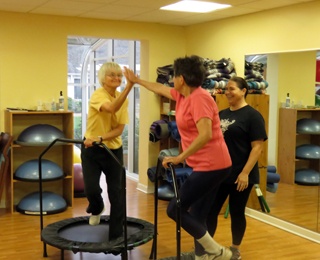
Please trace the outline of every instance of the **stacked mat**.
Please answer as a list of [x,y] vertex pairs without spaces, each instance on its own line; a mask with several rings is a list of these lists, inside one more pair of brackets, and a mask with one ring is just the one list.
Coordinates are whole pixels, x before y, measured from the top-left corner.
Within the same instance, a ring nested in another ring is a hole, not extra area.
[[249,87],[249,94],[262,94],[266,93],[266,90],[268,86],[268,82],[265,80],[263,75],[264,71],[264,64],[259,62],[253,62],[245,61],[245,75],[244,79],[246,80]]
[[167,65],[160,67],[157,68],[157,77],[156,81],[159,83],[161,83],[167,85],[171,87],[173,87],[173,75],[174,77],[173,69],[173,65],[171,64],[169,65]]
[[170,137],[180,143],[181,139],[176,122],[177,121],[157,120],[151,124],[150,128],[149,137],[149,141],[153,142],[157,142],[160,140],[166,139]]
[[219,60],[212,60],[208,58],[204,59],[204,66],[206,67],[207,73],[207,77],[204,82],[202,86],[203,88],[208,90],[210,93],[215,94],[221,94],[225,92],[225,90],[228,80],[232,78],[234,76],[236,76],[235,66],[231,59],[223,58]]

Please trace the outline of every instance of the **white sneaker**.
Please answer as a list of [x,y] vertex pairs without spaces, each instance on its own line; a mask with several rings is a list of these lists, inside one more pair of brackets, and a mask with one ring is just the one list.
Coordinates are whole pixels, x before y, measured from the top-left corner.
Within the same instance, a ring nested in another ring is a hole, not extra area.
[[230,246],[230,250],[232,251],[233,255],[231,259],[232,260],[239,260],[243,259],[241,257],[240,250],[234,247]]
[[103,208],[103,210],[99,213],[101,214],[95,215],[91,215],[89,219],[89,224],[94,226],[95,225],[99,225],[100,221],[100,218],[102,214],[105,210],[105,208]]
[[206,254],[199,256],[195,255],[195,260],[207,260],[208,258],[208,254]]
[[207,254],[208,256],[207,260],[229,260],[231,259],[233,254],[232,255],[232,251],[228,248],[223,246],[221,249],[221,253],[219,255]]

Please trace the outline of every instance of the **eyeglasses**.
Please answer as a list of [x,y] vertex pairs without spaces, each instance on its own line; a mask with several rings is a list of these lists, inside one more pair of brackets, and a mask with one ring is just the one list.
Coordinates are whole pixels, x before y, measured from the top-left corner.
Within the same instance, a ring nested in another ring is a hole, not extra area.
[[123,75],[122,74],[118,74],[112,73],[108,75],[107,76],[114,79],[118,77],[118,78],[122,79]]

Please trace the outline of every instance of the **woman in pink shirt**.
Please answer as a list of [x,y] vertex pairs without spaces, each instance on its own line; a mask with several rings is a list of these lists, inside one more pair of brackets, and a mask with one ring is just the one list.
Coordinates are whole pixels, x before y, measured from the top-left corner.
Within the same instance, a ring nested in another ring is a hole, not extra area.
[[[178,156],[172,157],[165,157],[163,160],[163,166],[168,168],[168,162],[177,165],[185,161],[189,166],[193,168],[193,172],[182,185],[179,190],[181,203],[181,225],[203,248],[206,254],[196,255],[196,259],[230,259],[232,256],[230,249],[222,246],[215,241],[210,235],[207,230],[206,224],[206,218],[213,203],[215,195],[220,185],[229,175],[231,168],[231,160],[220,127],[220,123],[217,105],[209,93],[201,87],[205,78],[206,70],[200,57],[196,56],[179,58],[174,61],[174,88],[155,82],[148,82],[137,77],[132,70],[125,68],[125,75],[128,81],[144,86],[148,90],[176,101],[176,120],[181,139],[182,151]],[[172,199],[169,204],[167,210],[168,216],[176,221],[176,200]],[[192,208],[191,215],[189,209]]]

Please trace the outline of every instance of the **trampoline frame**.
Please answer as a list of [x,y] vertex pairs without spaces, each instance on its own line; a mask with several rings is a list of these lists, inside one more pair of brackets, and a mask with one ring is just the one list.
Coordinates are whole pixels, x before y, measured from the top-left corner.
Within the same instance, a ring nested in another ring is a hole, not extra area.
[[[120,250],[122,259],[128,259],[128,252],[127,223],[126,188],[126,171],[124,166],[119,160],[105,144],[101,143],[94,143],[94,145],[98,145],[104,148],[123,169],[123,179],[122,183],[123,187],[123,193],[124,219],[123,223],[124,231],[124,246],[121,251]],[[43,190],[42,183],[43,183],[42,176],[42,167],[41,162],[42,158],[50,148],[54,146],[56,142],[82,144],[84,140],[79,140],[63,138],[57,138],[48,145],[44,151],[40,154],[38,159],[39,165],[39,182],[40,204],[40,234],[42,234],[43,226],[43,207],[42,194]],[[47,243],[41,238],[43,245],[43,257],[48,257],[47,250]],[[73,250],[70,248],[59,248],[61,251],[61,259],[64,259],[64,249]],[[83,250],[79,250],[76,252],[87,252],[89,251]],[[136,243],[135,246],[142,245],[137,243]],[[153,233],[153,237],[155,237],[154,235]]]
[[[85,231],[88,227],[88,224],[90,216],[81,216],[79,217],[69,218],[50,224],[42,231],[41,236],[43,241],[46,241],[46,243],[61,250],[61,259],[65,258],[64,257],[64,250],[68,250],[74,253],[82,252],[95,253],[104,253],[106,254],[111,253],[116,255],[122,253],[123,249],[121,242],[118,244],[112,245],[109,241],[101,242],[94,242],[73,239],[74,235],[71,235],[71,239],[67,236],[61,234],[66,230],[70,228],[74,230],[80,228],[85,222]],[[131,235],[127,240],[126,247],[127,245],[127,250],[130,250],[149,241],[153,238],[153,224],[143,220],[135,218],[127,217],[127,222],[134,223],[133,228],[139,229],[139,231]],[[110,216],[106,215],[101,216],[100,229],[105,229],[101,226],[109,225],[108,221],[109,221]],[[140,232],[139,226],[143,226],[143,230],[144,231]],[[125,256],[122,254],[122,260]],[[142,234],[143,232],[143,239],[141,239]]]
[[[158,158],[156,170],[156,177],[154,191],[154,235],[153,242],[149,259],[157,260],[157,250],[158,218],[158,183],[162,176],[161,171],[163,158],[165,157],[160,155]],[[172,163],[168,163],[171,172],[175,198],[176,200],[177,205],[176,218],[177,219],[176,224],[176,260],[181,260],[181,204],[179,192],[178,188],[178,184],[174,167]]]

